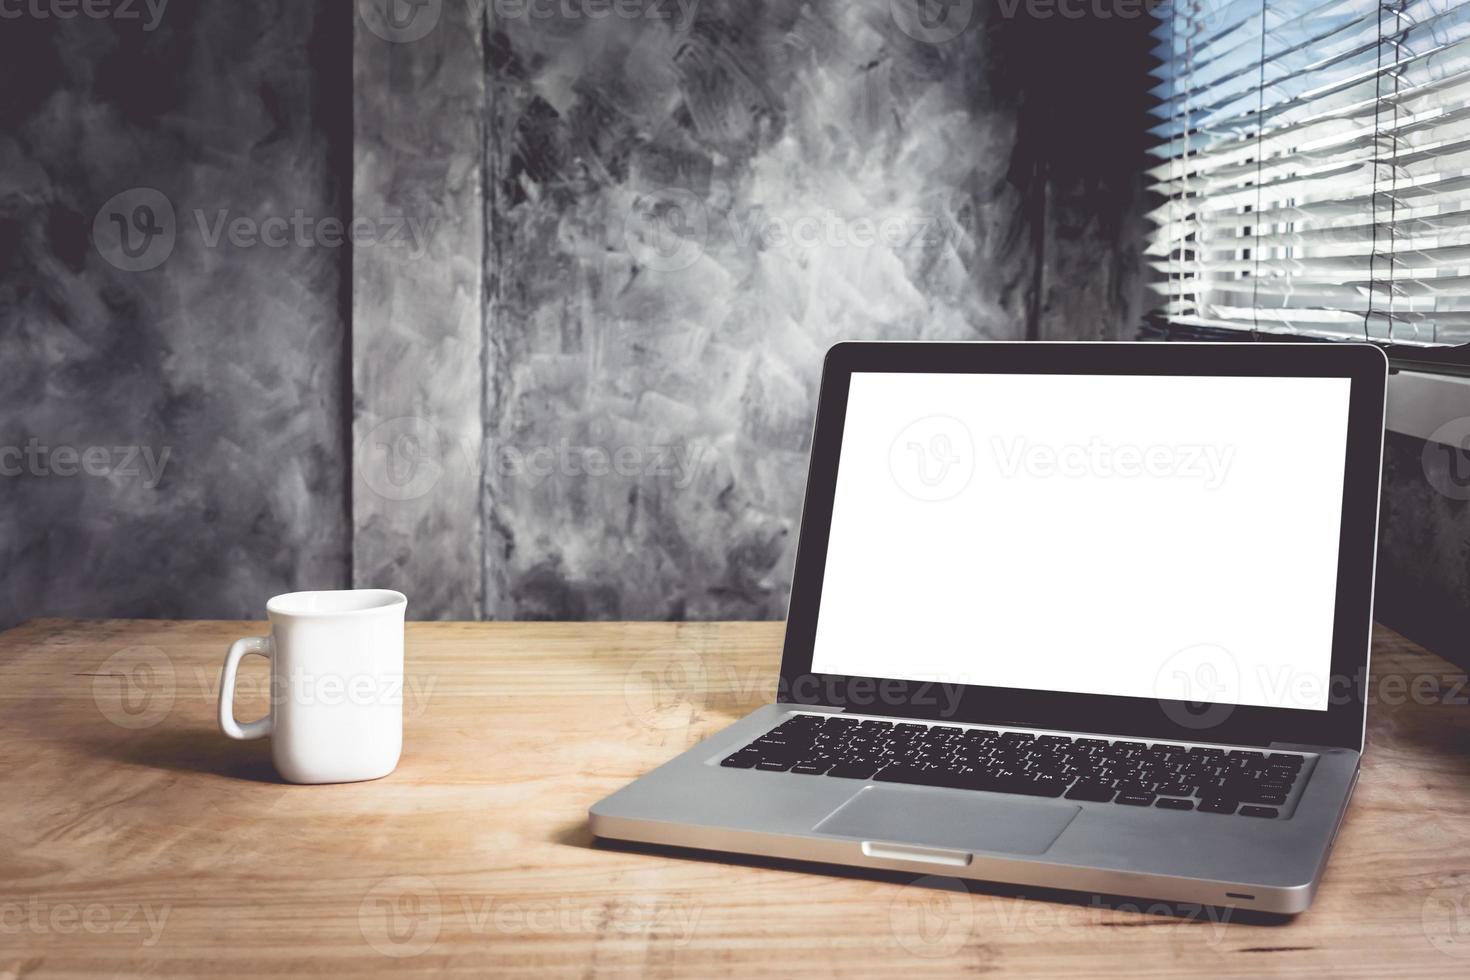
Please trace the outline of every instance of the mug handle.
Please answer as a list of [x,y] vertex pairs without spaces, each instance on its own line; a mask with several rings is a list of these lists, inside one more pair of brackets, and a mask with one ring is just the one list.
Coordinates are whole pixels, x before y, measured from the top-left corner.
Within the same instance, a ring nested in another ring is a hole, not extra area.
[[238,668],[241,661],[247,655],[257,655],[270,659],[273,654],[273,637],[245,637],[234,642],[226,656],[219,695],[218,716],[219,727],[225,735],[238,740],[256,740],[270,735],[273,727],[273,709],[261,719],[241,725],[234,719],[234,693]]

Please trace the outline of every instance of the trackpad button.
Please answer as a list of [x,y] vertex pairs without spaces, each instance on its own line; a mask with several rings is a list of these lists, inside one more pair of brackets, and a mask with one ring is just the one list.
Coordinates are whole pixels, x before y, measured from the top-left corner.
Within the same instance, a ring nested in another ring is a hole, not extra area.
[[953,850],[997,852],[1034,855],[1045,852],[1080,811],[1076,805],[953,790],[867,786],[815,826],[814,832],[876,841],[903,842]]

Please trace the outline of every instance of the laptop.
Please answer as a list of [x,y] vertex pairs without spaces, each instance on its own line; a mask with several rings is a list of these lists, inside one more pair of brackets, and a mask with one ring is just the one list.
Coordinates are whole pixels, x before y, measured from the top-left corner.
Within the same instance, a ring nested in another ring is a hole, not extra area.
[[1187,904],[1298,914],[1311,903],[1357,779],[1363,747],[1387,359],[1371,344],[981,343],[849,343],[832,348],[824,366],[777,695],[764,706],[591,807],[590,828],[599,838]]

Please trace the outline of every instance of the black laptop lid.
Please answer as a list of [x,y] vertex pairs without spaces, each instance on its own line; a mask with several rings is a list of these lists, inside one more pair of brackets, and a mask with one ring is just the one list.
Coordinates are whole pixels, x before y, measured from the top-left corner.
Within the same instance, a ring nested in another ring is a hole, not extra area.
[[780,700],[889,715],[1231,743],[1296,742],[1361,748],[1387,359],[1376,347],[1352,344],[903,344],[840,344],[829,353],[824,374],[783,661]]

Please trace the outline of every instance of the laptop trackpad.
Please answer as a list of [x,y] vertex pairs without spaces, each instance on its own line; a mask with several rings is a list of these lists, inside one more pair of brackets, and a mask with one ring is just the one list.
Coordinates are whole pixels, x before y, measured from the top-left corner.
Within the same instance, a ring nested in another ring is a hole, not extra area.
[[1081,809],[1073,804],[975,793],[907,787],[887,787],[867,786],[815,826],[814,832],[877,841],[915,844],[947,849],[1036,855],[1046,851]]

